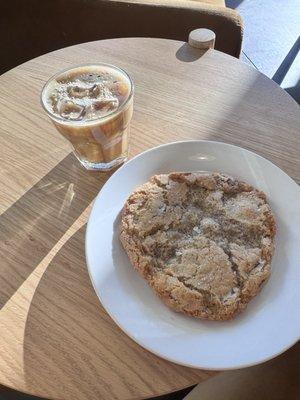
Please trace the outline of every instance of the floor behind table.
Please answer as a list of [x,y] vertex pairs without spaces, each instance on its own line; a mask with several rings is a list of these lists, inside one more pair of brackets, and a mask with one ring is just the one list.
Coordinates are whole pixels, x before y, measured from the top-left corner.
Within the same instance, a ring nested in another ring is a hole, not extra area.
[[300,28],[300,0],[226,0],[226,5],[231,8],[236,9],[241,15],[244,22],[244,32],[243,51],[240,58],[272,79],[288,92],[300,104]]

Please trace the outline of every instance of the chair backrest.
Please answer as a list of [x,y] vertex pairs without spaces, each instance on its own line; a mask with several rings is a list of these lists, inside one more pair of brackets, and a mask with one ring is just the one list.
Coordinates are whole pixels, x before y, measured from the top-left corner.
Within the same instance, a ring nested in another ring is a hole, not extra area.
[[46,0],[3,0],[0,5],[0,48],[1,54],[0,73],[30,59],[56,49],[92,40],[120,37],[159,37],[187,41],[189,30],[204,27],[214,30],[217,36],[215,48],[234,56],[238,57],[241,49],[242,33],[241,20],[237,13],[224,7],[215,7],[199,2],[187,0],[183,1],[173,0],[152,1],[148,0]]

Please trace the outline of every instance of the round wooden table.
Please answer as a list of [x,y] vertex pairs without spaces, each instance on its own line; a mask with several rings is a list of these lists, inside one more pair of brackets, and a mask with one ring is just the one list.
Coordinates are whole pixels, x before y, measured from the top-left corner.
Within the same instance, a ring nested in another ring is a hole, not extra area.
[[181,42],[159,39],[130,38],[99,41],[75,46],[50,53],[21,65],[0,77],[0,194],[1,198],[0,237],[0,384],[41,397],[65,400],[86,399],[142,399],[181,389],[210,377],[214,373],[175,365],[149,353],[126,336],[108,316],[97,299],[89,279],[85,263],[84,246],[85,225],[93,200],[109,175],[84,171],[70,151],[69,146],[54,128],[40,106],[39,95],[44,82],[57,71],[75,64],[94,62],[106,62],[118,65],[128,71],[135,83],[135,101],[131,132],[131,156],[162,143],[185,139],[204,139],[224,141],[245,147],[271,160],[299,182],[300,122],[299,107],[290,96],[270,80],[249,66],[229,56],[213,50],[202,52]]

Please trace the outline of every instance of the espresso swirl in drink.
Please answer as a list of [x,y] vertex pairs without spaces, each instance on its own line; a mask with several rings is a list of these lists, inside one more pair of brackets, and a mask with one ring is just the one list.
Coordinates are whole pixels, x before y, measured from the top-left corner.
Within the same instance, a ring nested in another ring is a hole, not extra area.
[[72,143],[75,153],[80,161],[88,168],[93,169],[103,165],[103,169],[110,169],[115,160],[119,161],[127,157],[129,123],[132,115],[132,85],[129,77],[125,72],[115,67],[107,65],[88,65],[90,66],[77,67],[64,72],[52,78],[46,85],[42,94],[42,101],[45,108],[58,130]]

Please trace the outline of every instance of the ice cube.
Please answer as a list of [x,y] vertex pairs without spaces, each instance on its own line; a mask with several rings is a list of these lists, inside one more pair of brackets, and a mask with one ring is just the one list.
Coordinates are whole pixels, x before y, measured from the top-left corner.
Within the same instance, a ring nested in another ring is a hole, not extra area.
[[92,116],[101,115],[105,115],[111,112],[116,110],[118,107],[118,100],[115,98],[106,98],[99,100],[95,101],[90,105],[86,108],[87,115],[88,114]]
[[67,90],[70,97],[75,98],[79,98],[88,97],[90,94],[90,88],[84,87],[82,87],[78,85],[73,85],[75,86],[69,86]]
[[67,100],[60,101],[57,108],[58,108],[58,112],[61,117],[68,119],[74,120],[78,120],[82,119],[82,118],[85,113],[85,107],[74,103],[74,102]]
[[95,84],[90,90],[90,96],[94,98],[95,97],[99,97],[102,93],[103,89],[102,85],[99,84]]

